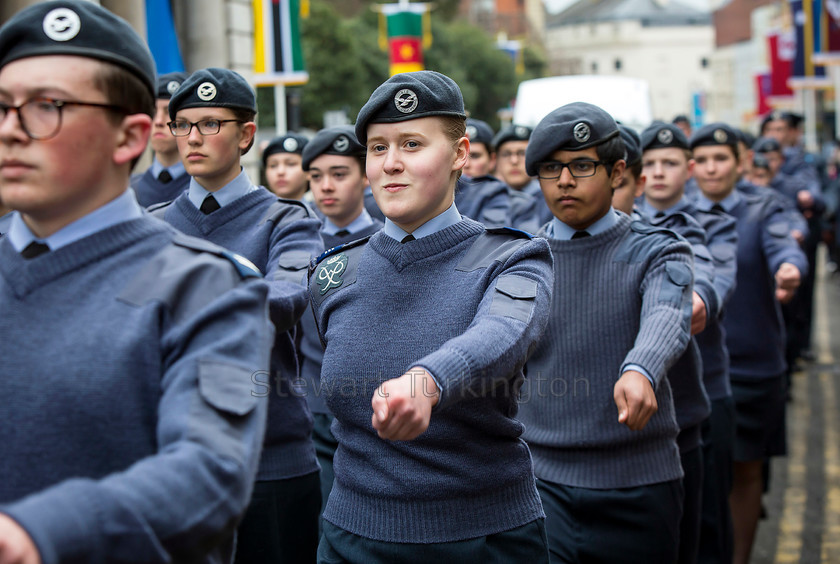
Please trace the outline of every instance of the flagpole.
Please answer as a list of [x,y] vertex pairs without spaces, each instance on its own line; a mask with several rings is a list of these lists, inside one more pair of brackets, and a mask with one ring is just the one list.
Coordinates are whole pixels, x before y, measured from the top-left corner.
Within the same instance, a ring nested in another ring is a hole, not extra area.
[[275,119],[276,125],[276,132],[277,136],[283,135],[288,131],[286,115],[287,114],[286,101],[285,85],[281,84],[276,84],[274,88]]
[[811,57],[816,65],[822,65],[826,67],[832,82],[834,90],[835,128],[834,139],[840,139],[840,52],[824,52],[820,53],[816,53]]

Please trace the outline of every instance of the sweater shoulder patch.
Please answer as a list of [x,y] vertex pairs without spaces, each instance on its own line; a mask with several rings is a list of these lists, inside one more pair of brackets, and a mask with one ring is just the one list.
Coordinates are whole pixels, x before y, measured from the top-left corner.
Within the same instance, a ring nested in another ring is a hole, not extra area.
[[488,267],[495,262],[504,262],[518,249],[529,241],[533,239],[532,235],[524,231],[506,227],[488,229],[477,237],[470,248],[465,254],[455,269],[459,271],[468,272]]
[[681,236],[669,229],[649,224],[643,221],[635,220],[630,223],[630,231],[615,255],[615,261],[633,263],[643,262],[660,251],[668,245],[676,241],[682,240]]
[[281,198],[277,198],[267,209],[259,223],[271,222],[276,224],[288,216],[299,219],[304,218],[314,218],[315,214],[305,203],[295,200]]
[[364,248],[371,236],[368,236],[327,250],[311,262],[308,274],[310,293],[315,303],[320,304],[328,295],[339,289],[343,289],[356,282],[357,267],[362,255]]
[[173,244],[185,248],[200,252],[211,253],[226,260],[232,264],[242,279],[253,278],[262,278],[262,273],[253,263],[243,256],[232,252],[202,239],[191,237],[178,233],[173,239]]
[[163,220],[167,208],[172,204],[174,200],[171,201],[153,204],[145,209],[146,211],[153,216],[159,219]]

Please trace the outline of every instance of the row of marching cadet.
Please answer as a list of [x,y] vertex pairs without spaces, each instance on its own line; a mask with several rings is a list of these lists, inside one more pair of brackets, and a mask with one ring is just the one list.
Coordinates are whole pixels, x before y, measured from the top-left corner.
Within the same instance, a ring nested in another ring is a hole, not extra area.
[[[7,424],[0,427],[0,562],[254,562],[747,562],[760,514],[766,460],[785,454],[785,407],[791,366],[809,353],[802,326],[813,262],[808,245],[825,208],[813,162],[799,147],[795,114],[771,114],[756,141],[726,124],[713,122],[687,134],[677,124],[656,122],[640,133],[622,126],[601,108],[581,101],[558,108],[533,128],[514,125],[495,134],[486,123],[468,118],[458,84],[433,70],[394,75],[373,92],[353,125],[279,137],[260,148],[267,188],[250,180],[240,162],[255,143],[256,98],[244,77],[222,67],[158,76],[146,45],[125,22],[92,2],[61,0],[28,6],[0,28],[0,202],[11,211],[0,220],[1,390]],[[147,172],[129,174],[149,143],[156,157]]]

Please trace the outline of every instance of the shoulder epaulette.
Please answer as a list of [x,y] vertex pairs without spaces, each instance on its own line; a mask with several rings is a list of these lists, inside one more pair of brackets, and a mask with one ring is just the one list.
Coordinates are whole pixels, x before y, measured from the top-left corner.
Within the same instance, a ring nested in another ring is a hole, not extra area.
[[651,235],[656,233],[660,233],[668,235],[676,239],[681,238],[678,234],[670,229],[642,221],[638,220],[632,220],[630,226],[632,231],[645,235]]
[[509,235],[518,238],[531,239],[535,236],[525,231],[509,227],[497,227],[495,228],[487,228],[486,231],[489,234],[498,234]]
[[312,261],[312,267],[316,266],[325,259],[337,253],[343,252],[366,244],[372,235],[365,236],[366,237],[339,245],[326,250]]
[[288,206],[300,207],[305,213],[307,217],[316,217],[315,214],[309,206],[303,202],[296,200],[280,198],[276,198],[276,200],[269,206],[260,222],[261,223],[268,221],[276,223],[278,220],[288,208]]
[[153,204],[147,207],[146,211],[155,217],[162,219],[165,213],[165,209],[172,204],[175,200],[170,200],[170,201]]
[[250,261],[246,258],[207,241],[177,233],[173,238],[173,244],[196,251],[209,253],[225,259],[231,263],[235,267],[241,278],[262,278],[263,276],[259,269]]

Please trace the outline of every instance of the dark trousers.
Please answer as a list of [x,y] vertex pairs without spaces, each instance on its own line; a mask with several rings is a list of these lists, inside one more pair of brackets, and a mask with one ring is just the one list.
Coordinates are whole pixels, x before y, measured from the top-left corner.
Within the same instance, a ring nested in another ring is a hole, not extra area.
[[352,534],[324,520],[323,525],[323,534],[318,550],[318,564],[356,563],[361,564],[470,564],[474,563],[491,564],[509,564],[513,563],[548,564],[548,552],[543,519],[539,519],[515,529],[486,536],[460,541],[428,544],[392,543],[374,540]]
[[333,460],[338,443],[331,431],[331,425],[334,419],[333,415],[320,413],[313,413],[313,429],[312,436],[320,469],[321,506],[319,515],[322,515],[328,499],[334,481]]
[[733,482],[733,455],[735,428],[734,399],[730,397],[711,401],[711,415],[703,424],[703,455],[704,473],[702,491],[700,536],[698,562],[704,564],[728,564],[732,562],[733,552],[733,529],[729,498]]
[[682,517],[680,523],[680,535],[678,560],[679,564],[695,564],[697,560],[699,542],[701,514],[703,474],[704,470],[703,463],[703,447],[698,447],[681,454],[681,463],[684,471],[683,486],[685,491]]
[[546,531],[552,563],[577,563],[672,564],[677,560],[679,540],[679,525],[683,507],[683,490],[681,479],[633,488],[600,490],[567,486],[539,480],[537,485],[546,515]]
[[256,482],[250,505],[239,528],[235,563],[242,564],[310,564],[315,561],[318,542],[318,524],[321,501],[319,473],[315,472],[304,476],[282,480]]

